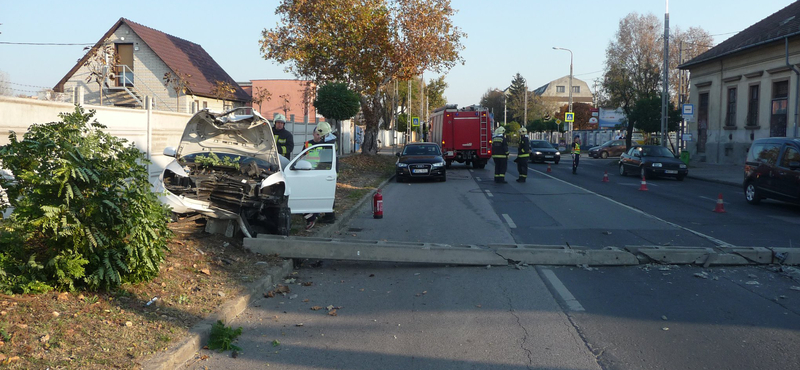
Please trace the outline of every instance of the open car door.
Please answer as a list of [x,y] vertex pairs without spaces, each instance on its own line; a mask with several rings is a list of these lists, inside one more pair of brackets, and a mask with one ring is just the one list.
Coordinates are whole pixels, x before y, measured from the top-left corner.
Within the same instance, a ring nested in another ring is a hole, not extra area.
[[334,144],[318,144],[304,150],[283,169],[285,181],[290,192],[288,204],[292,214],[313,213],[323,213],[332,212],[336,188],[337,175],[336,170],[336,156]]

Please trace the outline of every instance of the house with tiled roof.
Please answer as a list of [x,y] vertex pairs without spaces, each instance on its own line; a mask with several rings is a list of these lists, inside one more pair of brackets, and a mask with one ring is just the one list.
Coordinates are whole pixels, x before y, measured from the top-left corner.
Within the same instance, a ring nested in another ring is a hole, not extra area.
[[154,109],[184,113],[191,113],[204,108],[218,111],[249,104],[250,97],[214,60],[200,45],[136,23],[121,17],[55,86],[54,91],[81,96],[74,101],[89,104],[138,108],[143,108],[148,100]]
[[[560,108],[569,103],[569,96],[570,76],[568,75],[552,81],[534,90],[533,94],[540,97],[542,102],[546,105],[549,111],[554,112],[558,112]],[[585,81],[578,79],[573,76],[572,81],[572,103],[582,103],[593,104],[593,95],[588,85]]]
[[766,137],[798,137],[798,101],[800,89],[800,14],[800,2],[794,2],[678,67],[690,72],[690,91],[689,102],[694,107],[694,117],[689,123],[686,133],[687,147],[693,159],[715,163],[743,163],[753,140]]

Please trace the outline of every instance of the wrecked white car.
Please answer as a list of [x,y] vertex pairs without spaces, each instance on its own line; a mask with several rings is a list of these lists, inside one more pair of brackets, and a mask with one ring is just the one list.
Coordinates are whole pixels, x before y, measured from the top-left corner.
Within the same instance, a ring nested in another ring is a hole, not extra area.
[[168,147],[163,151],[172,161],[166,165],[155,185],[155,190],[174,213],[198,213],[214,218],[235,220],[247,238],[262,233],[288,235],[291,229],[291,214],[332,212],[337,177],[334,144],[321,144],[307,148],[291,161],[279,155],[269,121],[250,108],[242,107],[221,113],[203,110],[194,115],[187,124],[178,148]]

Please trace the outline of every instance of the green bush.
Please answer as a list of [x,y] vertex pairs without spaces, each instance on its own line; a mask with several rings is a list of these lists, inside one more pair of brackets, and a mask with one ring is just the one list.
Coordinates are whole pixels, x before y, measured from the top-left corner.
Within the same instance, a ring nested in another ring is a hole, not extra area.
[[95,121],[89,122],[96,112],[87,113],[77,105],[74,112],[60,114],[61,122],[32,125],[20,142],[12,131],[9,144],[0,149],[0,157],[3,167],[13,172],[15,180],[1,184],[7,190],[13,213],[0,224],[0,291],[22,293],[45,291],[52,288],[61,290],[113,288],[123,283],[134,283],[148,280],[157,276],[171,233],[167,226],[169,211],[149,188],[146,156],[127,141],[102,132],[107,127]]

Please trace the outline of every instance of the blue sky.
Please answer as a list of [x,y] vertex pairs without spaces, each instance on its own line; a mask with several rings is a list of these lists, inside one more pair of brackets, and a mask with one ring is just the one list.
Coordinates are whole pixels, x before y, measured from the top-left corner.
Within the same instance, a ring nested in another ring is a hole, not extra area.
[[[216,1],[160,1],[140,0],[135,2],[0,0],[0,69],[18,93],[34,94],[44,88],[52,88],[84,54],[84,44],[94,44],[121,17],[199,44],[236,80],[294,78],[283,71],[283,67],[260,57],[258,41],[263,29],[275,27],[279,19],[274,13],[278,0],[220,2]],[[488,88],[507,88],[516,73],[521,73],[532,90],[550,81],[569,74],[569,52],[551,49],[555,46],[571,49],[574,55],[574,76],[594,86],[594,80],[602,76],[606,48],[614,36],[620,19],[632,12],[655,15],[663,21],[666,5],[664,0],[547,1],[539,0],[451,0],[452,6],[459,10],[453,22],[468,34],[462,56],[466,62],[451,69],[445,78],[450,87],[444,92],[449,102],[461,106],[477,104]],[[710,32],[717,44],[793,2],[786,0],[674,0],[669,2],[670,28],[699,26]],[[41,43],[82,44],[60,46],[3,44],[8,43]],[[499,50],[506,50],[501,56],[493,53]],[[426,80],[436,75],[427,73]]]

